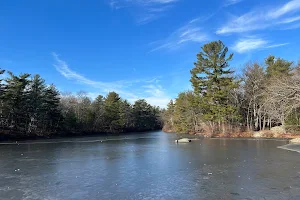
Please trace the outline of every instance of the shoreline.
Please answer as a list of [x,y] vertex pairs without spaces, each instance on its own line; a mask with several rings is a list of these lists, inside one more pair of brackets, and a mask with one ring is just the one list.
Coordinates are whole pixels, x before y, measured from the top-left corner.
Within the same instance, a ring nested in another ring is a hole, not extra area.
[[5,134],[0,133],[0,144],[6,142],[10,142],[29,141],[34,141],[45,140],[58,139],[77,138],[89,137],[110,136],[117,136],[137,134],[144,134],[155,131],[159,131],[160,129],[156,130],[136,131],[121,132],[117,133],[92,132],[67,132],[55,135],[42,136],[38,136],[32,135],[33,136],[28,135],[24,135],[14,134],[11,135]]
[[294,134],[288,133],[282,134],[276,133],[272,133],[269,131],[249,132],[232,133],[224,134],[218,134],[211,136],[209,134],[205,133],[201,133],[185,134],[177,133],[171,130],[163,130],[163,132],[168,133],[173,133],[179,135],[185,136],[186,137],[190,136],[191,137],[200,137],[214,139],[247,139],[260,140],[258,139],[271,140],[276,139],[280,140],[284,140],[288,141],[292,144],[300,144],[300,134]]

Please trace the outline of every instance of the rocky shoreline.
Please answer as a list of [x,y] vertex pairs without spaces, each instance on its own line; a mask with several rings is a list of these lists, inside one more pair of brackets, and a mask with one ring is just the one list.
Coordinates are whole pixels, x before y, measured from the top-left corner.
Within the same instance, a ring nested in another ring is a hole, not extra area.
[[290,141],[291,144],[300,144],[300,136],[299,138],[295,138],[291,140]]
[[[190,135],[201,136],[201,137],[210,138],[248,138],[275,139],[285,139],[290,140],[290,143],[295,144],[300,144],[300,134],[296,134],[286,133],[279,129],[280,128],[275,128],[275,129],[260,131],[245,132],[233,133],[229,133],[221,134],[211,135],[207,133],[190,133]],[[164,132],[169,133],[177,133],[172,130],[167,130],[163,129]]]

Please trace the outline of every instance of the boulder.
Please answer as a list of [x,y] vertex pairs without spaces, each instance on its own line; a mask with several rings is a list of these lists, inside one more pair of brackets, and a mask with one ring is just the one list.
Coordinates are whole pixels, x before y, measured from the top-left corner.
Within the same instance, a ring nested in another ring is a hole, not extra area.
[[295,144],[300,144],[300,138],[297,138],[290,140],[290,143]]
[[264,137],[264,133],[262,132],[254,132],[253,137],[255,138],[259,138]]
[[186,138],[182,138],[182,139],[175,140],[176,143],[187,143],[191,142],[191,139]]
[[272,127],[270,130],[273,135],[274,138],[280,137],[282,135],[286,133],[285,128],[282,126],[274,126],[276,127]]

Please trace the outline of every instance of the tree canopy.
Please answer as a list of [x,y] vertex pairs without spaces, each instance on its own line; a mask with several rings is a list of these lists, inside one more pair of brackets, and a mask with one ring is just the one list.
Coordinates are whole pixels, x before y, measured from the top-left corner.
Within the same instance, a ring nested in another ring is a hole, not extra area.
[[134,104],[130,104],[128,101],[124,100],[115,92],[109,92],[105,98],[101,94],[94,100],[90,99],[85,92],[79,92],[75,95],[70,93],[61,93],[52,85],[46,84],[44,79],[37,75],[24,74],[16,75],[11,72],[7,72],[8,77],[3,80],[1,77],[6,72],[0,69],[0,134],[3,134],[8,137],[26,137],[62,135],[71,134],[111,133],[120,133],[132,131],[146,131],[159,129],[162,127],[161,114],[161,109],[150,105],[144,100],[137,100]]
[[188,133],[210,133],[207,135],[224,134],[231,134],[235,132],[250,131],[256,131],[270,129],[275,126],[281,126],[285,131],[290,127],[298,127],[300,124],[300,107],[299,90],[300,86],[299,77],[300,65],[293,67],[293,62],[271,55],[264,60],[264,65],[257,62],[248,62],[245,66],[243,74],[239,76],[235,76],[233,69],[230,65],[230,62],[233,58],[233,54],[229,54],[228,48],[220,41],[214,41],[204,45],[196,56],[197,60],[191,70],[191,83],[194,91],[181,92],[175,100],[170,102],[163,114],[164,124],[164,129],[170,131]]

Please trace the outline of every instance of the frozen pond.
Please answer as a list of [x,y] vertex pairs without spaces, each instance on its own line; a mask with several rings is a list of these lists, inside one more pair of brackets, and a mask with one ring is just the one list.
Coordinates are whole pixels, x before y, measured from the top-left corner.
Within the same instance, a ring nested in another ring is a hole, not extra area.
[[186,144],[174,144],[177,135],[158,132],[110,137],[93,137],[66,139],[30,141],[19,144],[0,144],[0,200],[11,199],[15,200],[26,199],[30,200],[41,199],[55,200],[76,199],[80,200],[97,199],[237,199],[268,199],[273,200],[291,199],[300,200],[300,153],[277,148],[288,143],[286,141],[270,140],[258,140],[205,139]]

